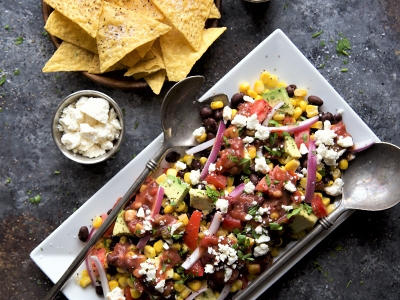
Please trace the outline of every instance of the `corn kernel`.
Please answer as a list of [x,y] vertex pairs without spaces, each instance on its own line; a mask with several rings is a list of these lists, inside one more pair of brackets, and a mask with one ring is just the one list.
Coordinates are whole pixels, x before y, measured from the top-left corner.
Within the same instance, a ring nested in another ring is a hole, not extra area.
[[206,236],[205,235],[204,232],[199,232],[198,235],[199,238],[202,239]]
[[225,229],[221,227],[217,230],[216,235],[217,236],[219,237],[220,236],[226,237],[227,236],[229,232]]
[[243,286],[243,284],[242,280],[238,279],[233,283],[237,288],[237,290],[241,290]]
[[262,81],[264,85],[268,83],[270,76],[271,76],[269,72],[263,71],[260,75],[259,79]]
[[167,175],[163,173],[162,175],[161,173],[161,175],[157,177],[156,182],[159,184],[166,181],[167,179]]
[[210,108],[213,110],[219,109],[224,107],[224,105],[222,101],[213,101],[212,103],[211,101]]
[[134,283],[130,277],[128,277],[127,281],[128,285],[132,288],[134,288]]
[[142,184],[139,191],[142,192],[148,187],[144,184]]
[[164,213],[171,214],[174,212],[174,207],[171,205],[167,205],[166,207],[165,205],[164,212]]
[[346,159],[342,159],[339,161],[339,165],[338,166],[340,170],[346,170],[348,167],[348,161]]
[[200,143],[202,143],[206,141],[207,137],[207,133],[203,133],[201,136],[197,137],[196,136],[196,140]]
[[81,276],[82,277],[84,277],[89,276],[89,272],[85,269],[83,271],[82,269]]
[[100,227],[103,222],[102,218],[100,216],[96,216],[94,219],[92,224],[95,229],[96,227],[96,229]]
[[330,203],[330,198],[326,197],[322,197],[322,203],[325,204],[323,205],[327,207]]
[[286,82],[282,81],[280,81],[279,83],[278,81],[277,88],[282,87],[287,87],[288,85]]
[[253,275],[258,274],[260,273],[261,269],[260,264],[256,264],[257,263],[253,264],[249,264],[247,267],[248,273]]
[[297,160],[297,159],[293,159],[291,160],[286,164],[285,165],[285,170],[295,172],[300,165],[300,161]]
[[200,157],[200,159],[199,160],[202,165],[204,165],[207,161],[207,157]]
[[[135,219],[137,212],[136,210],[129,209],[125,211],[124,216],[124,220],[127,222],[133,221]],[[110,243],[112,242],[111,240]]]
[[294,111],[292,117],[296,120],[298,120],[302,114],[303,112],[301,108],[297,106],[294,109]]
[[232,176],[228,176],[227,179],[227,185],[228,187],[233,186],[234,182],[234,177]]
[[339,169],[335,168],[335,169],[331,171],[332,176],[333,180],[337,180],[336,179],[341,177],[341,171]]
[[178,212],[183,212],[185,209],[187,205],[186,204],[184,201],[179,201],[177,205],[175,207],[175,211]]
[[303,97],[307,95],[307,91],[304,89],[295,89],[294,91],[294,95],[297,97]]
[[180,292],[180,296],[184,299],[185,299],[190,295],[192,291],[187,287],[185,286],[184,290]]
[[169,176],[167,175],[177,176],[178,171],[174,168],[169,168],[168,170],[167,168],[166,175]]
[[187,214],[181,214],[178,218],[179,221],[185,226],[188,224],[189,220]]
[[190,176],[190,172],[186,172],[184,175],[184,178],[183,178],[186,183],[191,184]]
[[304,190],[306,187],[307,181],[308,180],[304,177],[300,179],[300,185]]
[[279,252],[280,254],[279,248],[275,247],[271,249],[270,248],[270,252],[273,257],[275,257],[279,255]]
[[232,113],[231,117],[232,119],[236,116],[237,112],[237,110],[236,109],[232,109],[231,113]]
[[107,273],[106,276],[108,281],[112,280],[111,279],[111,275]]
[[178,251],[181,250],[182,247],[181,244],[177,243],[173,243],[173,244],[169,246],[171,247],[169,248],[174,249]]
[[137,299],[141,297],[142,294],[137,289],[133,288],[131,288],[130,291],[131,296],[133,299]]
[[163,251],[164,242],[161,239],[159,240],[158,241],[154,243],[153,247],[157,253],[159,253]]
[[214,296],[217,300],[219,298],[220,294],[218,291],[214,291]]
[[180,274],[179,274],[175,272],[174,273],[172,279],[176,281],[181,280],[181,278]]
[[182,159],[185,164],[186,162],[186,165],[191,165],[192,161],[194,158],[194,156],[192,155],[187,155],[186,153]]
[[300,100],[298,106],[303,110],[301,111],[305,112],[308,105],[308,103],[304,100]]
[[144,248],[144,255],[148,258],[154,258],[156,256],[156,252],[154,248],[152,246],[148,245],[147,244]]
[[247,150],[249,155],[251,159],[254,159],[256,156],[257,149],[256,148],[254,145],[250,145],[252,146],[249,146]]
[[258,94],[262,94],[264,91],[264,84],[261,80],[257,80],[254,84],[254,91]]
[[114,280],[112,280],[108,282],[110,290],[111,291],[117,287],[119,287],[119,285],[118,281]]
[[231,285],[230,293],[231,292],[233,293],[237,291],[237,287],[235,285]]
[[274,164],[271,162],[269,163],[268,164],[269,168],[272,170],[274,168]]
[[257,92],[250,88],[250,89],[247,90],[247,95],[253,98],[253,99],[258,95]]
[[280,112],[276,112],[273,116],[273,120],[278,121],[283,121],[285,117],[285,114]]
[[336,206],[334,204],[330,204],[328,205],[326,210],[328,214],[329,214],[335,210]]
[[316,182],[320,182],[322,179],[322,175],[318,172],[316,172]]
[[89,276],[84,276],[80,279],[79,284],[82,288],[84,288],[90,284],[91,284],[91,280]]
[[323,125],[322,121],[318,121],[316,122],[310,126],[311,128],[320,130],[323,129]]
[[263,100],[262,96],[261,95],[257,95],[254,99],[256,101]]
[[296,107],[297,105],[297,100],[293,98],[291,100],[293,106]]
[[124,288],[128,285],[127,278],[126,276],[123,276],[119,278],[118,281],[119,285],[123,288]]
[[175,283],[174,285],[174,289],[179,293],[183,291],[184,290],[186,286],[182,284],[179,284]]
[[270,214],[270,218],[273,220],[277,220],[279,218],[279,214],[277,212],[273,212]]
[[188,287],[194,291],[198,291],[201,287],[201,281],[197,280],[193,280],[193,281],[187,283]]
[[240,92],[247,93],[248,89],[250,89],[250,84],[248,82],[244,82],[239,85],[239,90]]
[[275,88],[277,85],[279,81],[278,77],[275,75],[273,75],[271,74],[267,83],[266,82],[267,87],[271,88]]
[[319,111],[318,113],[318,106],[312,105],[307,105],[306,109],[307,117],[310,118],[318,115]]
[[231,192],[236,188],[233,186],[227,186],[224,190],[229,194]]

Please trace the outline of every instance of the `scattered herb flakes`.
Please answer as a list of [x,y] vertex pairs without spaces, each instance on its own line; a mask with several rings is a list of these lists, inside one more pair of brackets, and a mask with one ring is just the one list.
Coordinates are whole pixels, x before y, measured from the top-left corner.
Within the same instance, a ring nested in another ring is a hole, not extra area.
[[348,50],[352,50],[351,49],[350,41],[346,38],[341,38],[337,43],[336,50],[338,55],[342,55],[349,56]]
[[352,282],[352,280],[351,280],[347,283],[346,288],[348,288]]
[[136,154],[133,154],[132,157],[133,160],[136,156]]
[[29,195],[33,192],[31,190],[27,190],[27,194]]
[[271,230],[282,230],[282,226],[277,223],[269,223],[270,229]]
[[317,65],[317,69],[320,69],[325,67],[325,63],[320,64],[318,67]]
[[0,107],[0,113],[4,112],[3,111],[2,107]]
[[5,183],[8,184],[11,182],[11,178],[7,178]]
[[362,94],[364,92],[362,90],[358,90],[360,91],[358,92]]
[[337,245],[336,247],[335,245],[335,250],[338,251],[338,252],[343,250],[343,247],[339,245]]
[[13,42],[17,45],[19,45],[23,43],[24,39],[24,38],[20,36],[21,37],[15,38],[17,39]]
[[126,112],[125,108],[120,109],[122,110],[122,113],[124,117],[126,113]]
[[347,65],[348,63],[348,61],[347,60],[343,60],[343,64]]
[[324,277],[327,278],[328,276],[328,272],[326,270],[324,273]]
[[42,285],[42,283],[39,279],[37,282],[38,285]]
[[329,282],[333,282],[334,280],[335,279],[331,278],[330,277]]
[[57,175],[61,173],[61,172],[57,170],[53,173],[56,174],[57,174]]
[[312,36],[312,38],[315,38],[322,34],[322,33],[325,31],[321,30],[317,32],[315,32]]
[[7,30],[11,27],[7,24],[8,25],[5,25],[4,29]]
[[29,198],[29,201],[33,204],[38,204],[40,203],[42,199],[40,195],[37,195],[34,197]]
[[313,265],[313,267],[317,269],[318,271],[322,273],[322,269],[321,265],[317,262],[316,261],[312,261]]
[[46,37],[49,35],[47,31],[43,31],[41,34]]
[[341,68],[340,71],[343,72],[347,72],[348,70],[348,68]]
[[20,75],[20,71],[21,70],[17,69],[14,71],[14,75]]
[[3,74],[0,80],[0,86],[1,86],[5,83],[6,79],[6,75],[4,74]]
[[325,41],[321,41],[320,44],[320,46],[325,47],[323,46],[327,46],[326,45]]
[[139,124],[139,122],[135,122],[134,129],[135,130],[138,128]]
[[286,10],[286,9],[289,5],[290,4],[286,3],[284,5],[284,10]]

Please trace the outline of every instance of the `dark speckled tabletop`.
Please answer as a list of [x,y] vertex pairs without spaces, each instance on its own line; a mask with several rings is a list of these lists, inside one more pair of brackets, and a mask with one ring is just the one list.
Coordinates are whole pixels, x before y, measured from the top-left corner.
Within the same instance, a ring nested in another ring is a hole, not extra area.
[[[0,79],[5,76],[6,80],[0,87],[0,237],[1,243],[0,257],[1,299],[41,299],[52,286],[51,282],[29,257],[30,252],[77,209],[153,140],[161,131],[159,115],[161,102],[171,84],[166,84],[158,97],[147,90],[129,92],[109,89],[93,83],[78,73],[42,73],[41,69],[55,49],[44,32],[40,0],[0,1]],[[400,2],[396,0],[312,0],[273,0],[268,3],[257,4],[236,0],[224,0],[222,4],[222,18],[219,25],[228,29],[197,63],[190,74],[203,74],[206,79],[201,92],[205,92],[273,31],[279,27],[315,66],[326,65],[318,70],[361,117],[380,139],[400,146],[399,96],[400,90]],[[356,212],[273,285],[261,298],[268,299],[400,299],[400,205],[387,211],[375,212]],[[95,89],[107,94],[117,101],[124,110],[127,130],[121,150],[112,159],[98,165],[86,166],[77,164],[63,157],[52,141],[50,127],[52,114],[59,101],[71,93],[83,89]],[[341,35],[350,39],[351,50],[345,66],[342,58],[336,55],[335,43]],[[41,194],[41,202],[37,205],[30,203],[29,198]],[[312,34],[320,30],[324,32],[317,38],[312,38]],[[14,43],[20,37],[24,38],[21,44]],[[343,67],[348,68],[348,72],[340,72]]]

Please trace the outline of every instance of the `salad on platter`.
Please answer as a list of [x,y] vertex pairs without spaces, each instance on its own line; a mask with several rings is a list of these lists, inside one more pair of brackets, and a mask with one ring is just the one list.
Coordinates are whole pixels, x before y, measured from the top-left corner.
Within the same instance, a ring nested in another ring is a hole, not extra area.
[[[96,293],[110,299],[177,299],[182,300],[227,299],[249,284],[272,264],[273,260],[290,241],[301,239],[311,230],[319,219],[326,216],[335,209],[334,198],[341,194],[344,183],[341,176],[356,152],[368,146],[356,147],[342,120],[342,112],[322,112],[323,95],[307,95],[307,90],[281,81],[276,75],[263,71],[255,83],[243,82],[231,99],[229,107],[218,101],[202,107],[199,113],[203,120],[201,128],[193,128],[193,136],[199,142],[198,146],[184,150],[173,149],[167,154],[159,172],[148,178],[122,211],[114,223],[97,243],[85,260],[86,269],[75,276],[77,283],[83,288],[91,284],[96,287]],[[81,227],[78,237],[85,243],[108,216],[106,212],[93,220],[93,228]]]

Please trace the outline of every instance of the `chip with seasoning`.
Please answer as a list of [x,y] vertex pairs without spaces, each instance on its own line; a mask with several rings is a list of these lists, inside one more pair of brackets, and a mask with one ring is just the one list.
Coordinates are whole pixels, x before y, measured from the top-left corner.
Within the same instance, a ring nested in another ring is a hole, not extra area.
[[160,92],[163,85],[165,81],[166,75],[166,70],[164,69],[160,69],[160,70],[153,73],[149,75],[143,77],[144,79],[148,84],[154,93],[158,95]]

